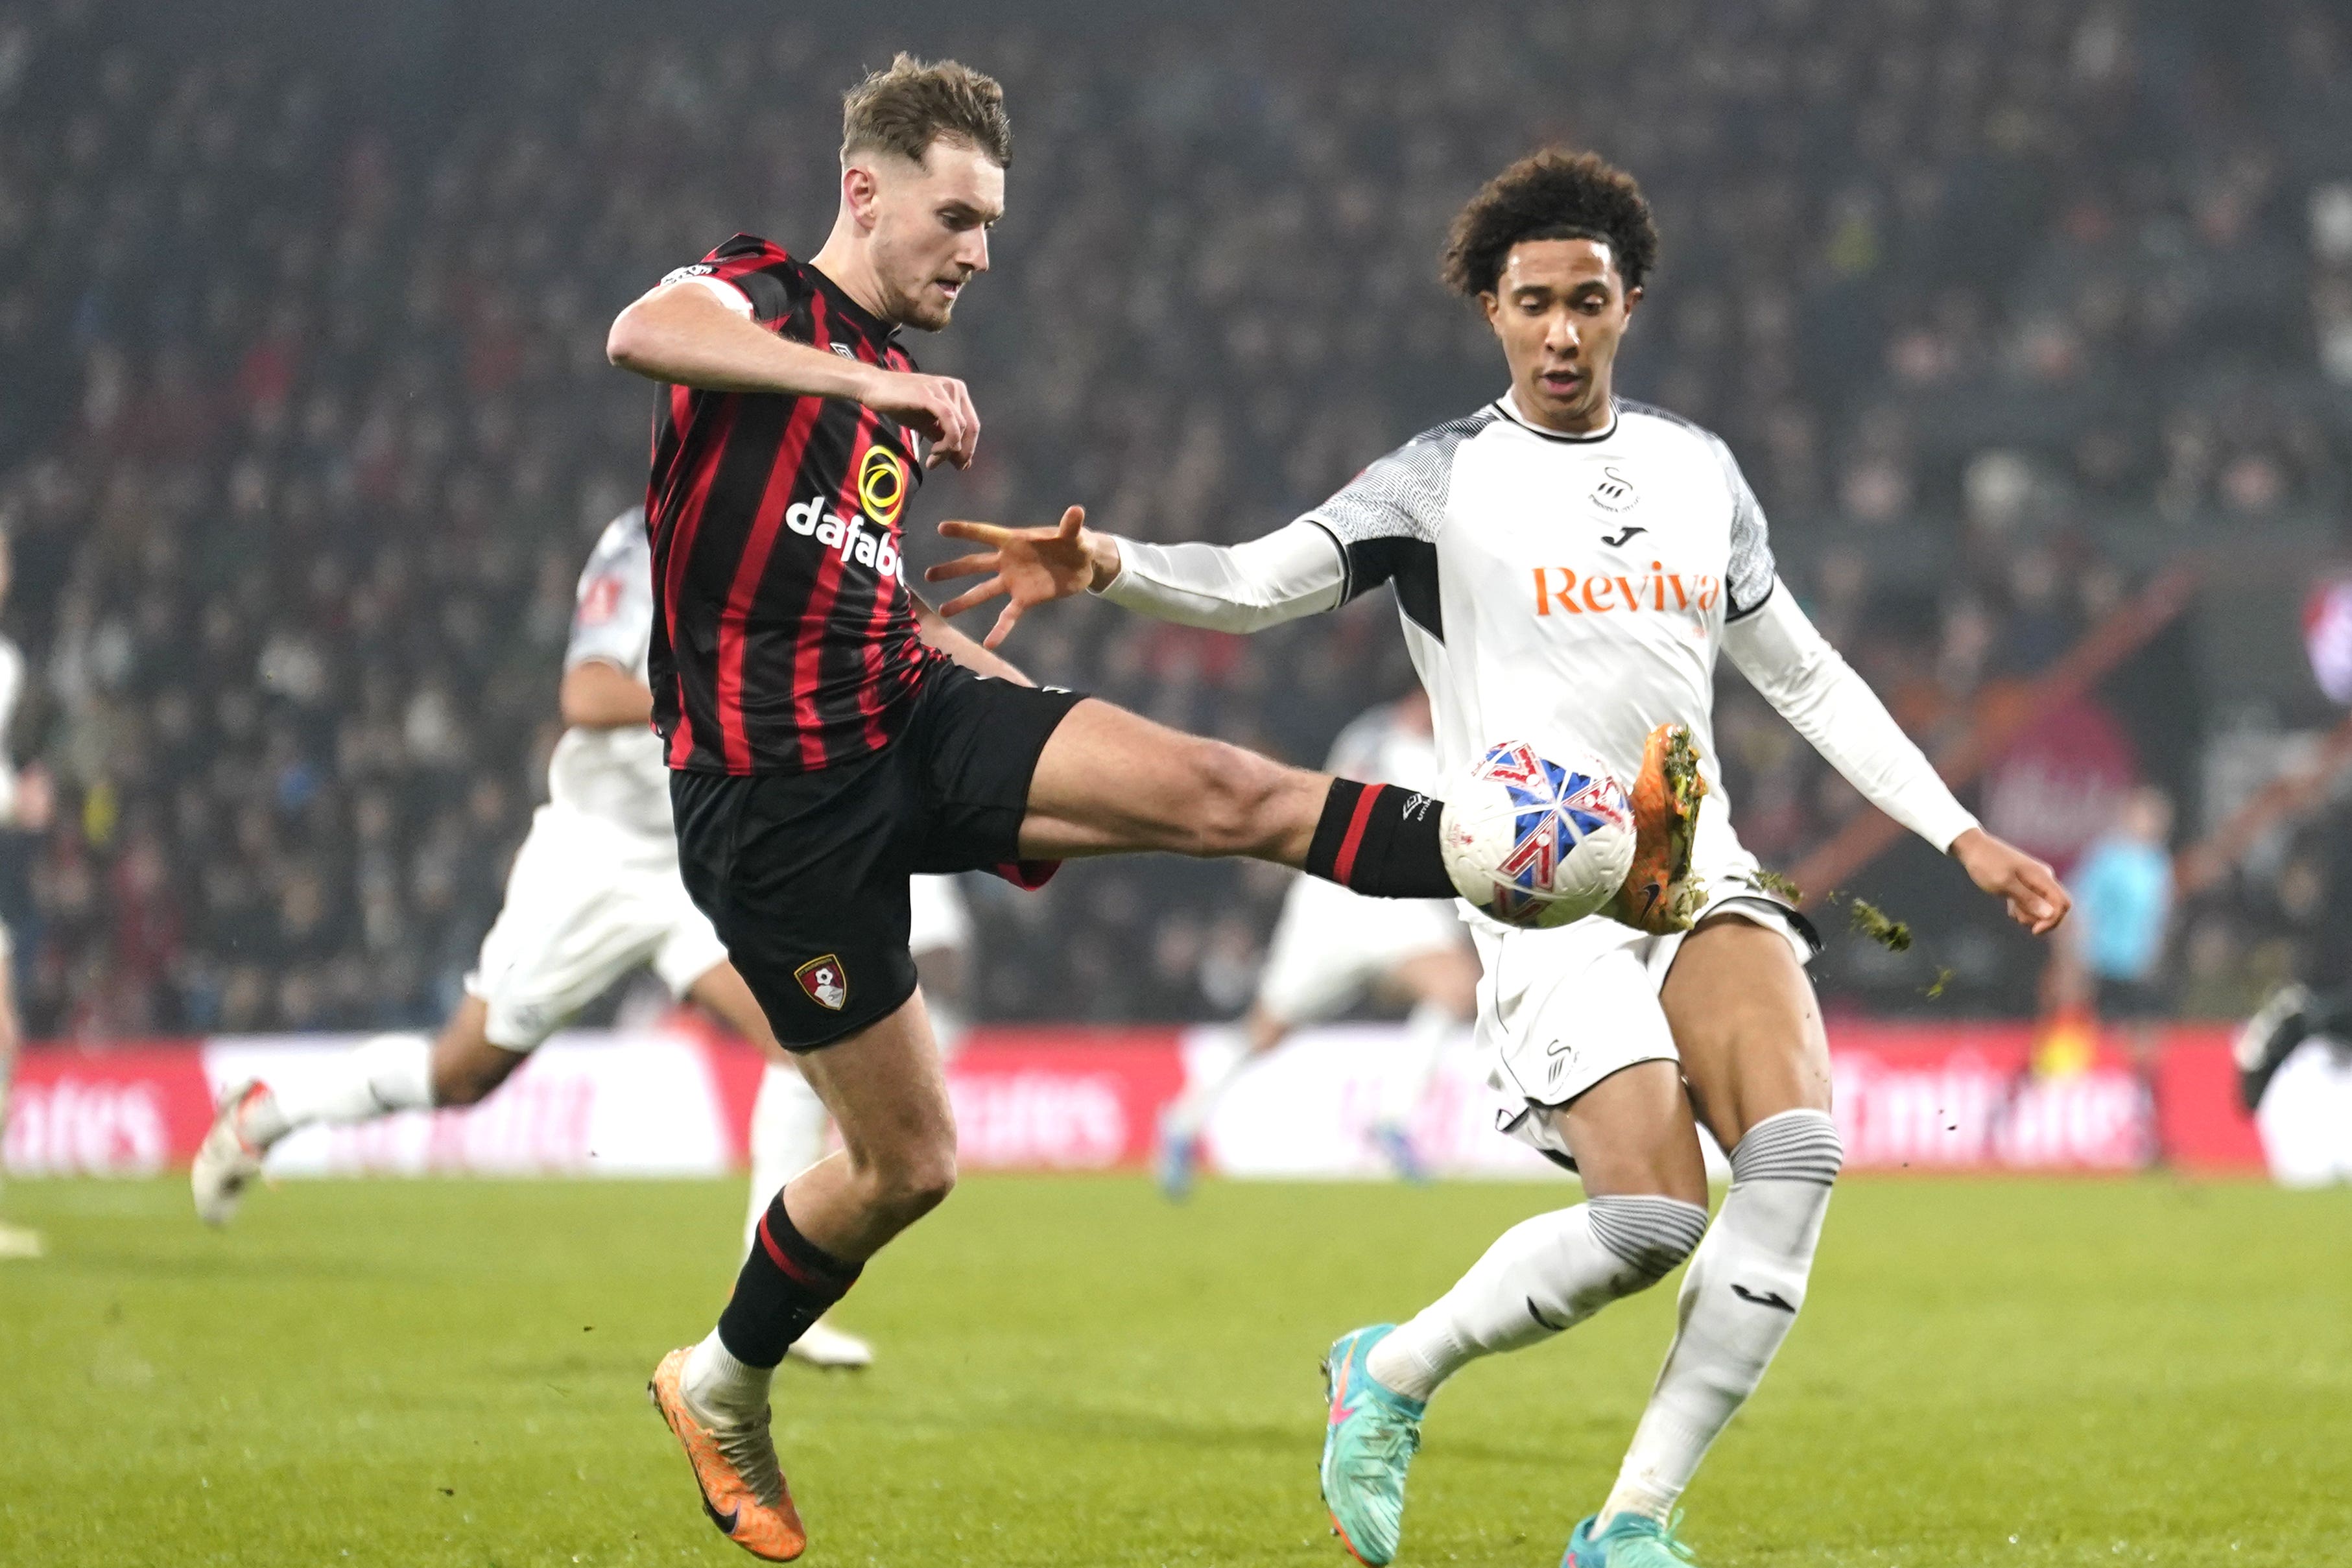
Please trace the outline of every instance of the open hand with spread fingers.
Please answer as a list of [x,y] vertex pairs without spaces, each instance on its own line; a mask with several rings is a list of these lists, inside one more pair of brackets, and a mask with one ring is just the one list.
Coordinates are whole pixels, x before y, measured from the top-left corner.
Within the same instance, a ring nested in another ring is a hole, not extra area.
[[1008,601],[982,643],[987,648],[997,648],[1028,608],[1108,584],[1119,572],[1119,559],[1116,541],[1084,529],[1084,508],[1071,506],[1055,527],[1020,528],[965,521],[947,521],[938,525],[940,535],[982,546],[982,550],[929,568],[925,580],[935,583],[978,576],[984,579],[938,607],[941,616],[951,616],[1001,595]]
[[2065,919],[2071,909],[2071,898],[2047,864],[1979,827],[1972,827],[1953,841],[1949,851],[1981,891],[2004,899],[2011,917],[2036,936],[2047,935]]

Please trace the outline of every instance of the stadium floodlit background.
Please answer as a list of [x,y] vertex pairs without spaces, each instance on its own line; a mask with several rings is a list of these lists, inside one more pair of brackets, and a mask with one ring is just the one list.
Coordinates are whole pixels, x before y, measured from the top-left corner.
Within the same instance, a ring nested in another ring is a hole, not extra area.
[[[924,363],[970,378],[988,425],[982,465],[927,485],[908,530],[926,563],[941,516],[1044,521],[1075,500],[1105,526],[1150,538],[1244,539],[1289,519],[1397,441],[1496,392],[1492,340],[1433,279],[1444,223],[1486,174],[1544,139],[1589,143],[1639,173],[1658,204],[1664,262],[1628,349],[1627,388],[1717,428],[1742,457],[1807,606],[1932,750],[2031,684],[2169,563],[2202,570],[2197,599],[2088,693],[1990,758],[1969,796],[1996,829],[2066,863],[2140,777],[2175,795],[2184,844],[2223,818],[2296,733],[2331,720],[2298,648],[2300,602],[2339,547],[2352,465],[2352,37],[2326,5],[1614,4],[1567,7],[1267,7],[1213,29],[1187,6],[1148,23],[1051,5],[938,13],[936,29],[705,5],[632,18],[627,8],[380,7],[365,20],[215,29],[184,7],[18,5],[2,22],[0,507],[17,542],[9,625],[34,671],[15,747],[56,773],[62,809],[47,835],[11,842],[5,902],[34,1036],[428,1025],[452,1003],[542,781],[570,587],[595,530],[642,490],[648,398],[602,358],[604,325],[649,281],[739,228],[814,238],[829,224],[839,84],[909,37],[986,60],[1006,83],[1021,138],[994,270]],[[1194,1019],[1241,1006],[1281,884],[1238,869],[1153,860],[1076,868],[1044,894],[992,906],[976,969],[983,1018]],[[1029,623],[1013,649],[1036,673],[1311,764],[1346,719],[1410,679],[1385,596],[1338,618],[1233,640],[1075,605]],[[1859,880],[1938,942],[1903,963],[1842,942],[1821,972],[1832,1005],[1909,1008],[1944,964],[1947,1010],[2030,1010],[2040,955],[1910,847]],[[2297,847],[2275,847],[2180,910],[2172,1003],[2192,1015],[2233,1013],[2327,936]],[[1748,841],[1791,868],[1860,803],[1727,671],[1719,732]]]
[[[1872,813],[1732,672],[1717,733],[1747,842],[1816,891],[1860,896],[1911,926],[1906,952],[1856,936],[1825,906],[1816,969],[1840,1030],[1974,1028],[2041,1072],[2104,1054],[2171,1095],[2153,1058],[2191,1037],[2221,1106],[2221,1032],[2280,981],[2352,982],[2352,812],[2341,802],[2344,709],[2323,689],[2352,571],[2352,16],[2326,0],[1579,0],[1571,5],[0,3],[0,517],[15,572],[0,625],[25,650],[27,694],[7,743],[56,784],[41,831],[0,833],[0,908],[35,1059],[128,1061],[143,1042],[435,1026],[496,910],[512,849],[542,797],[566,626],[594,535],[643,491],[648,391],[604,353],[613,313],[739,228],[812,250],[831,221],[839,91],[898,48],[956,56],[999,76],[1016,126],[1009,213],[950,331],[911,344],[926,368],[966,377],[987,425],[969,473],[940,470],[908,510],[919,566],[940,518],[1045,522],[1073,501],[1121,532],[1235,542],[1322,500],[1374,456],[1492,395],[1503,376],[1490,336],[1435,283],[1436,253],[1461,202],[1533,144],[1587,145],[1642,179],[1664,236],[1621,388],[1719,430],[1757,490],[1781,570],[1990,826],[2063,871],[2153,785],[2174,807],[2162,952],[2137,992],[2181,1033],[2099,1025],[2081,945],[2051,954]],[[1915,1384],[1825,1362],[1768,1381],[1754,1420],[1784,1396],[1784,1453],[1847,1477],[1833,1524],[1804,1477],[1728,1458],[1716,1504],[1753,1510],[1710,1538],[1806,1562],[2320,1562],[2352,1518],[2321,1499],[2351,1433],[2344,1209],[2327,1195],[2119,1184],[1864,1185],[1791,1359],[1944,1345],[1948,1389],[1926,1415]],[[14,1184],[61,1256],[1,1280],[0,1364],[78,1369],[71,1387],[153,1407],[135,1453],[177,1486],[236,1321],[311,1378],[300,1398],[360,1400],[362,1341],[456,1405],[460,1373],[520,1390],[506,1482],[614,1476],[619,1523],[441,1487],[440,1454],[477,1436],[465,1421],[387,1416],[371,1437],[220,1390],[223,1431],[319,1446],[243,1495],[285,1504],[248,1538],[207,1512],[152,1503],[222,1561],[331,1561],[322,1494],[354,1509],[394,1477],[424,1500],[384,1505],[367,1552],[474,1550],[452,1510],[479,1506],[504,1562],[721,1551],[678,1505],[685,1481],[607,1394],[707,1316],[735,1201],[699,1189],[362,1188],[268,1205],[226,1242],[193,1231],[171,1184]],[[1144,1467],[1189,1478],[1159,1512],[1080,1508],[1083,1530],[1022,1518],[994,1562],[1238,1560],[1220,1524],[1289,1496],[1294,1415],[1199,1391],[1286,1381],[1336,1325],[1307,1300],[1272,1313],[1297,1345],[1183,1314],[1320,1258],[1318,1289],[1355,1289],[1364,1268],[1283,1240],[1348,1205],[1326,1191],[1211,1193],[1180,1221],[1135,1184],[983,1186],[853,1299],[885,1347],[936,1381],[831,1385],[807,1440],[832,1492],[892,1521],[838,1541],[884,1562],[951,1556],[926,1464],[980,1483],[921,1433],[988,1433],[1011,1397],[936,1342],[986,1243],[1029,1260],[1038,1285],[956,1321],[977,1348],[1034,1384],[1132,1377],[1129,1330],[1192,1405],[1151,1405],[1134,1434],[1107,1394],[1010,1429],[1103,1498]],[[1284,883],[1264,868],[1160,858],[1074,866],[1040,894],[972,887],[969,1010],[1003,1043],[1039,1025],[1171,1030],[1246,1005]],[[1411,679],[1388,596],[1246,639],[1191,631],[1075,602],[1026,620],[1007,651],[1050,679],[1167,721],[1316,764],[1340,725]],[[1425,1538],[1465,1561],[1549,1561],[1549,1519],[1496,1525],[1488,1502],[1549,1499],[1533,1391],[1491,1431],[1479,1486],[1439,1493]],[[149,1562],[121,1538],[70,1535],[31,1489],[0,1489],[0,1562]],[[1613,1452],[1671,1310],[1665,1292],[1596,1337],[1592,1364],[1633,1380],[1594,1407],[1592,1453]],[[1940,1301],[1952,1258],[1978,1259],[2014,1336],[1984,1344]],[[1467,1184],[1427,1197],[1461,1236],[1534,1200]],[[1408,1287],[1381,1285],[1390,1310],[1467,1258],[1417,1236]],[[1279,1515],[1283,1561],[1332,1561],[1311,1509]],[[520,1226],[627,1226],[594,1261]],[[501,1341],[560,1301],[565,1355]],[[684,1283],[650,1237],[687,1235],[711,1255]],[[2052,1226],[2023,1261],[2000,1251],[2022,1209]],[[1128,1283],[1182,1258],[1181,1305]],[[2087,1163],[2141,1164],[2166,1146],[2152,1134]],[[1120,1323],[1056,1316],[1055,1300],[1099,1298]],[[100,1168],[47,1145],[17,1169]],[[1039,1473],[989,1470],[990,1485],[1053,1494]],[[2312,1412],[2300,1440],[2275,1439],[2279,1412]]]

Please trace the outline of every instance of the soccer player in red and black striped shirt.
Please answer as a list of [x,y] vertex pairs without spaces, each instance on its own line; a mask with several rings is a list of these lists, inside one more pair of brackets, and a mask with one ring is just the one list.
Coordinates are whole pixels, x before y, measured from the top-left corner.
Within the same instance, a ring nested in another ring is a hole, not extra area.
[[1034,687],[1001,658],[948,627],[908,586],[899,531],[907,501],[931,462],[971,463],[982,426],[961,383],[919,373],[898,339],[903,327],[944,328],[964,288],[988,266],[988,231],[1002,211],[1011,133],[996,83],[953,62],[927,66],[904,56],[846,95],[839,214],[826,245],[804,262],[767,241],[740,235],[672,275],[615,319],[607,346],[614,363],[659,382],[647,501],[656,605],[650,668],[686,880],[773,1026],[834,1115],[846,1148],[777,1194],[715,1332],[661,1363],[654,1390],[722,1531],[759,1556],[788,1560],[805,1542],[767,1434],[768,1377],[793,1340],[852,1283],[867,1257],[943,1198],[954,1180],[954,1131],[941,1069],[908,953],[909,875],[986,868],[1032,881],[1061,857],[1145,850],[1268,858],[1384,897],[1452,896],[1429,798],[1286,767],[1237,748],[1171,731],[1092,698]]

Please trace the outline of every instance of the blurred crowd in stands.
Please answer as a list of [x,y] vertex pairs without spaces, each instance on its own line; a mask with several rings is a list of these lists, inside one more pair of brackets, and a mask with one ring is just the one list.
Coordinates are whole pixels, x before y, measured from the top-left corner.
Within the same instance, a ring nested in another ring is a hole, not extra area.
[[[46,834],[12,838],[1,892],[34,1035],[365,1026],[435,1020],[453,1000],[542,783],[572,583],[594,531],[641,491],[650,389],[604,363],[604,326],[630,297],[740,228],[812,250],[830,223],[839,89],[901,47],[955,54],[1004,79],[1017,132],[1009,214],[950,332],[910,344],[927,367],[968,376],[987,427],[974,471],[936,476],[907,512],[917,563],[942,556],[928,528],[947,515],[1042,521],[1077,500],[1100,526],[1158,539],[1251,537],[1314,503],[1384,448],[1502,390],[1492,340],[1433,278],[1445,224],[1483,177],[1541,142],[1594,146],[1645,181],[1665,240],[1621,384],[1722,432],[1765,503],[1788,581],[1917,735],[1947,744],[2141,590],[2158,563],[2132,539],[2343,511],[2352,467],[2352,22],[2320,0],[2226,8],[2090,0],[1591,0],[1572,6],[1176,8],[1122,35],[992,6],[929,31],[788,7],[751,28],[673,7],[656,35],[578,24],[469,42],[458,17],[437,64],[385,90],[348,59],[255,29],[167,47],[127,6],[0,4],[0,500],[17,569],[4,619],[33,671],[12,749],[55,777],[59,810]],[[1282,883],[1265,869],[1153,860],[1074,867],[1039,896],[988,887],[974,1008],[981,1017],[1195,1018],[1243,1006]],[[1386,597],[1245,641],[1165,627],[1081,603],[1032,617],[1008,649],[1035,674],[1310,763],[1349,716],[1410,679]],[[1873,871],[1923,931],[1915,956],[1836,946],[1822,973],[1833,1005],[1903,1005],[1951,968],[1954,1006],[2020,1012],[2037,1005],[2038,963],[1950,886],[1956,875],[1895,854]],[[2177,626],[2128,662],[2049,749],[2073,766],[2085,723],[2106,737],[2114,787],[2057,853],[2081,850],[2131,785],[2153,778],[2193,817],[2202,709],[2193,647]],[[1727,672],[1717,728],[1747,840],[1773,865],[1797,865],[1856,808],[1853,795]],[[2262,882],[2179,922],[2187,986],[2163,1005],[2231,1008],[2315,916],[2328,874],[2289,844]],[[2028,766],[1981,784],[2045,827],[2053,784]]]

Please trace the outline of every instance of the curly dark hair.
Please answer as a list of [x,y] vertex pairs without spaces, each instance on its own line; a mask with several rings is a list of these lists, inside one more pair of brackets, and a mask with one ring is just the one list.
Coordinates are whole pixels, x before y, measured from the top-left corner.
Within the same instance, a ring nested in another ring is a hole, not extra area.
[[1484,185],[1454,218],[1441,261],[1441,277],[1449,289],[1472,300],[1495,289],[1511,247],[1527,240],[1585,238],[1607,243],[1627,289],[1641,288],[1656,260],[1658,236],[1651,211],[1633,177],[1594,154],[1551,146],[1513,163]]

